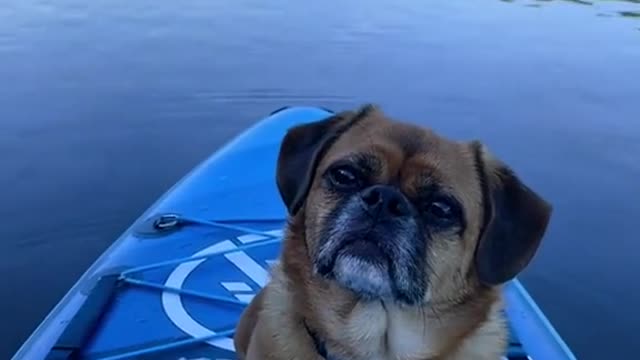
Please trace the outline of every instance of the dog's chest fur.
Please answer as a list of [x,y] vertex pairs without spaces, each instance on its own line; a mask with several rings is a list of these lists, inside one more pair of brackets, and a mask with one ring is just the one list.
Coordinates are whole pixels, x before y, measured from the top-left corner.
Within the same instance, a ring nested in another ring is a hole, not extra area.
[[436,354],[438,350],[436,334],[425,324],[423,314],[418,314],[414,311],[401,310],[393,305],[383,305],[380,301],[371,303],[358,303],[346,318],[341,320],[341,326],[336,327],[331,337],[339,340],[346,353],[351,356],[355,356],[359,359],[384,360],[417,360],[428,359]]
[[339,341],[339,345],[334,345],[337,359],[404,360],[483,359],[499,358],[499,352],[491,351],[492,347],[499,348],[504,337],[498,304],[495,304],[486,321],[472,328],[454,344],[451,340],[463,334],[455,334],[443,324],[441,320],[420,310],[402,308],[392,305],[375,302],[373,303],[358,303],[346,318],[341,319],[341,325],[334,328],[331,337]]

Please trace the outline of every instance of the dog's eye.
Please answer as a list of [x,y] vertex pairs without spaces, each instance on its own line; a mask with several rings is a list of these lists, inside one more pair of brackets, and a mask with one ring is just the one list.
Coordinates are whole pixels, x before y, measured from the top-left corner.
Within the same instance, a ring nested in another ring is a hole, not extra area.
[[430,214],[435,216],[439,218],[448,218],[452,216],[452,210],[450,205],[444,202],[436,201],[437,202],[432,202],[428,207],[427,209]]
[[359,182],[357,171],[353,168],[349,166],[344,165],[333,168],[329,171],[329,178],[332,184],[337,187],[342,188],[352,188],[358,186]]
[[424,210],[429,218],[437,221],[441,223],[449,223],[455,220],[456,216],[456,210],[455,206],[446,200],[436,200],[434,201],[428,202],[424,208]]

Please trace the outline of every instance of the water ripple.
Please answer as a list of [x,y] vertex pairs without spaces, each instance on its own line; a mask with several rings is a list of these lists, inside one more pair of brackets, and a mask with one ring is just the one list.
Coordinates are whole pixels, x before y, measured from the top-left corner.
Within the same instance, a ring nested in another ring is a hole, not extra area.
[[351,97],[333,94],[307,93],[288,91],[281,89],[254,89],[243,91],[204,91],[194,94],[193,97],[199,101],[216,103],[227,102],[250,102],[271,101],[287,103],[292,102],[308,101],[309,102],[319,101],[323,102],[328,101],[348,102],[352,100]]

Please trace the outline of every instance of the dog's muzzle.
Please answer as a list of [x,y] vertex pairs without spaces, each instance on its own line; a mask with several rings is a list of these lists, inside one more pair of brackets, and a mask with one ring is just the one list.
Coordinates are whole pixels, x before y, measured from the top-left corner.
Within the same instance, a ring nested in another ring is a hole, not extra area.
[[337,281],[340,285],[351,290],[363,299],[393,299],[410,305],[421,301],[426,290],[425,269],[426,243],[415,217],[415,209],[400,191],[391,186],[375,185],[346,198],[339,204],[326,222],[315,261],[316,270],[321,275]]

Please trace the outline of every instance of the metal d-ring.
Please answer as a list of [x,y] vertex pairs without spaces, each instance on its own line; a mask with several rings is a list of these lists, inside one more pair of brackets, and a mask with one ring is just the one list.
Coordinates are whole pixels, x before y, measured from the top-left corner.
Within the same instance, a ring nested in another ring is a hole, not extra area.
[[179,215],[175,214],[163,214],[156,219],[153,223],[154,228],[158,230],[164,231],[165,230],[169,230],[177,226],[181,223]]

